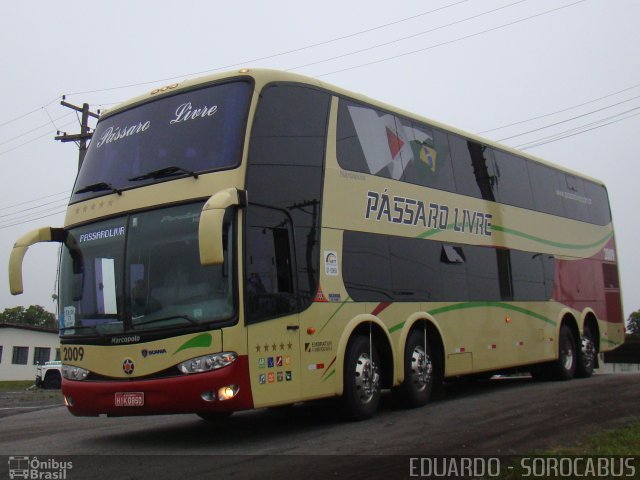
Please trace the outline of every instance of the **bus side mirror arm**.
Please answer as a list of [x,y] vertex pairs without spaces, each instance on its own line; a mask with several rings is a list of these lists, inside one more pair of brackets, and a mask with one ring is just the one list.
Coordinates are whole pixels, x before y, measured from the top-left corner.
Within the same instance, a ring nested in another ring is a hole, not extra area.
[[220,191],[210,197],[203,207],[200,217],[199,230],[198,236],[199,240],[200,263],[204,266],[213,265],[220,265],[224,263],[223,237],[223,223],[225,212],[228,207],[235,206],[243,207],[247,205],[247,196],[245,191],[234,188],[230,188]]
[[23,293],[23,282],[22,267],[24,257],[29,247],[37,243],[48,242],[53,242],[64,243],[66,238],[66,231],[61,228],[44,227],[25,234],[16,241],[11,252],[9,262],[9,280],[10,290],[12,295],[18,295]]

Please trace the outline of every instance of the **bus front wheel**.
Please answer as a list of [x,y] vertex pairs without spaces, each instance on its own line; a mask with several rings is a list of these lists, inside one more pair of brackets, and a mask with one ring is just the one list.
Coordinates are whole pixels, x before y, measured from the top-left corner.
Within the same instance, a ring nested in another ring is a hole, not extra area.
[[348,347],[345,359],[343,384],[342,409],[346,417],[352,420],[364,420],[373,416],[377,409],[380,401],[381,390],[379,368],[379,358],[376,348],[367,336],[359,335],[352,339]]

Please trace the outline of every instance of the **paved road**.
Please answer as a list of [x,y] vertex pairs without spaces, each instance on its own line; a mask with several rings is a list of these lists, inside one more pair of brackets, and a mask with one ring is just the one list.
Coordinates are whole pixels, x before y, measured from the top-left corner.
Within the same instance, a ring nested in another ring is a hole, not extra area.
[[371,421],[345,424],[334,415],[331,404],[302,405],[283,411],[255,411],[238,413],[222,424],[208,424],[194,415],[178,416],[117,418],[75,418],[62,407],[27,410],[0,418],[0,455],[33,455],[58,458],[68,455],[90,455],[76,458],[78,476],[87,463],[100,465],[98,478],[122,478],[122,469],[132,478],[206,478],[220,475],[232,478],[297,478],[304,473],[306,478],[352,478],[368,475],[372,478],[393,478],[410,474],[406,455],[496,455],[523,454],[577,441],[587,432],[619,425],[631,418],[640,418],[640,374],[616,375],[601,374],[591,378],[564,382],[537,383],[527,379],[493,380],[489,382],[447,385],[443,396],[426,407],[408,411],[397,408],[390,397],[385,397],[381,410]]

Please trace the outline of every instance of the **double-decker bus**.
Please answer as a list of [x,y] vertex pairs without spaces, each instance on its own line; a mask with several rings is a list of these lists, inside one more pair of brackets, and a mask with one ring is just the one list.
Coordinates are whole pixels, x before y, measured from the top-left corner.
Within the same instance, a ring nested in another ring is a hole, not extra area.
[[392,389],[409,408],[426,404],[434,388],[448,378],[518,369],[562,379],[592,375],[600,353],[622,344],[624,333],[614,234],[606,190],[602,183],[484,139],[304,76],[268,70],[242,70],[161,87],[102,114],[74,186],[63,228],[41,228],[17,240],[10,261],[10,283],[13,294],[22,292],[22,260],[28,247],[38,242],[62,242],[59,282],[59,313],[64,399],[71,414],[82,416],[194,413],[211,420],[234,411],[336,397],[349,417],[362,420],[376,413],[382,390]]

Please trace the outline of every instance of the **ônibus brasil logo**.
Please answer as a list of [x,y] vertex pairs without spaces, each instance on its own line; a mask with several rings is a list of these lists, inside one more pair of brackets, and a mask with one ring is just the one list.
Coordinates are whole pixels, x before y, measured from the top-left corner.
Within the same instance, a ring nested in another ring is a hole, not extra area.
[[67,471],[73,468],[72,461],[60,461],[55,459],[49,458],[45,460],[41,460],[36,457],[31,458],[27,456],[10,456],[8,460],[9,474],[10,479],[20,478],[27,479],[34,479],[67,480]]

